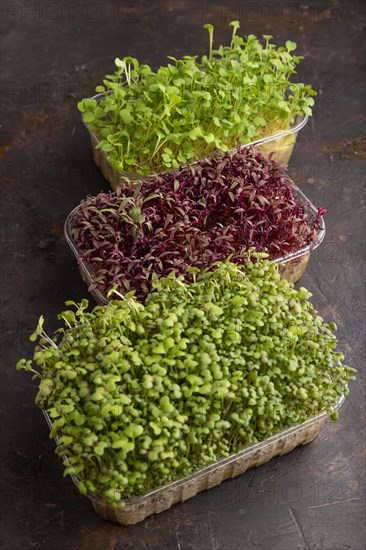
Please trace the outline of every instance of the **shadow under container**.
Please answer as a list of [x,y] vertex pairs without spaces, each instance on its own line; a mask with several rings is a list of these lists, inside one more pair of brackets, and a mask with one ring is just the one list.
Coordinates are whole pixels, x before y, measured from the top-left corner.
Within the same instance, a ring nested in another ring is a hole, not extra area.
[[[322,215],[320,218],[320,225],[311,243],[294,252],[286,254],[278,258],[272,260],[273,263],[278,263],[281,277],[292,283],[297,282],[304,273],[310,257],[310,254],[320,245],[324,238],[325,234],[325,224]],[[68,215],[64,227],[64,231],[66,239],[77,261],[82,278],[87,285],[89,290],[98,305],[105,305],[110,301],[105,292],[95,287],[95,283],[96,277],[88,263],[82,258],[82,254],[72,236],[73,220],[74,214],[82,207],[78,206]],[[293,190],[297,195],[301,203],[305,205],[309,219],[314,219],[317,214],[317,209],[307,198],[300,189],[296,188]]]
[[[101,497],[95,494],[87,494],[96,513],[104,519],[124,525],[133,525],[142,521],[147,517],[165,511],[175,504],[186,501],[201,492],[219,485],[225,480],[239,476],[252,467],[257,467],[267,462],[273,458],[288,453],[298,446],[310,443],[318,434],[328,417],[328,413],[322,412],[302,423],[286,429],[274,435],[259,443],[250,445],[237,453],[202,468],[190,475],[156,489],[144,495],[127,499],[116,505],[109,504]],[[335,412],[339,410],[345,399],[342,395],[338,402],[334,407]],[[48,425],[52,429],[52,422],[48,414],[44,412]],[[78,480],[75,476],[71,476],[77,486]]]
[[[306,124],[309,117],[306,115],[296,117],[295,121],[289,125],[289,128],[250,142],[242,145],[244,147],[254,146],[260,150],[265,155],[273,154],[272,158],[282,165],[288,164],[297,138],[298,133]],[[96,148],[100,140],[95,132],[89,129],[87,123],[83,123],[90,133],[93,155],[95,163],[101,170],[105,178],[110,184],[112,189],[115,191],[118,185],[127,185],[124,178],[128,177],[131,181],[143,179],[141,175],[130,171],[119,172],[108,162],[108,154],[100,148]],[[93,100],[100,101],[106,93],[101,93],[92,97]]]

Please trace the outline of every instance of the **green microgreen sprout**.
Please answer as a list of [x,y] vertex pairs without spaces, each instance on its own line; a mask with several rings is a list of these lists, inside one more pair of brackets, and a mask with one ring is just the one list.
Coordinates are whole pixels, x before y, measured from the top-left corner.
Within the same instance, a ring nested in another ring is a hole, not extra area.
[[323,411],[329,412],[332,420],[338,419],[334,407],[342,394],[348,395],[348,382],[353,379],[355,370],[343,364],[344,356],[336,348],[335,325],[324,321],[308,300],[312,295],[304,288],[297,289],[279,276],[278,266],[270,263],[265,254],[251,251],[244,270],[229,262],[220,262],[215,269],[195,273],[196,279],[190,284],[174,274],[155,281],[143,305],[131,295],[87,311],[85,301],[80,305],[68,301],[72,309],[59,314],[65,325],[57,331],[55,341],[45,337],[42,317],[36,330],[39,340],[32,361],[20,359],[16,368],[36,373],[40,380],[36,403],[49,414],[53,424],[50,436],[58,438],[56,451],[66,465],[65,474],[76,476],[80,493],[95,493],[116,506],[122,506],[125,498],[144,494],[264,439],[288,427],[298,424]]
[[315,92],[310,86],[290,80],[302,58],[293,54],[297,44],[288,40],[284,46],[276,46],[271,42],[272,36],[264,35],[264,46],[256,36],[240,37],[237,33],[240,25],[238,21],[231,21],[233,31],[230,45],[213,49],[214,26],[208,23],[204,27],[209,33],[209,53],[201,57],[186,55],[181,60],[168,55],[169,62],[154,72],[148,64],[140,64],[136,58],[128,57],[115,59],[116,71],[104,78],[102,85],[97,86],[96,91],[103,95],[98,99],[85,98],[78,103],[78,107],[88,128],[95,133],[99,141],[97,147],[106,153],[109,162],[117,172],[136,173],[144,175],[161,172],[204,157],[219,149],[225,152],[238,146],[289,128],[298,115],[311,115]]

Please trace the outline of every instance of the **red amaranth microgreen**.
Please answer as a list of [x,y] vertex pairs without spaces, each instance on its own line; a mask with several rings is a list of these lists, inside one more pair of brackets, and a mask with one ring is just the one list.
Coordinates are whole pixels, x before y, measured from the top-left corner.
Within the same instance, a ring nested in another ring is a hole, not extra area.
[[72,235],[82,259],[86,261],[95,274],[94,285],[104,293],[114,286],[122,292],[134,290],[140,298],[149,292],[152,280],[167,275],[173,271],[178,275],[183,273],[189,281],[193,276],[190,268],[203,269],[229,257],[234,263],[243,264],[243,254],[251,248],[268,253],[272,260],[294,252],[312,243],[320,224],[320,216],[326,211],[322,207],[315,216],[310,216],[305,204],[299,199],[293,182],[280,165],[253,149],[246,148],[233,153],[219,154],[160,176],[156,176],[133,187],[118,188],[117,192],[103,193],[83,200],[73,219]]

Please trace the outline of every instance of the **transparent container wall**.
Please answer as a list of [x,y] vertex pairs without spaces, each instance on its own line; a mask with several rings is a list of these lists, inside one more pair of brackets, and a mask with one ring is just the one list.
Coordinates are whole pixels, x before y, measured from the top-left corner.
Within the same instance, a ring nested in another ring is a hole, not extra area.
[[[281,262],[279,266],[279,270],[281,277],[287,280],[292,283],[297,282],[305,272],[308,262],[310,258],[310,252],[307,252],[302,255],[298,257],[291,259],[285,259]],[[279,263],[277,259],[275,263]]]
[[[245,147],[253,145],[257,147],[263,154],[267,155],[273,152],[273,159],[282,164],[288,164],[297,138],[298,132],[304,127],[308,120],[308,115],[297,117],[294,123],[286,130],[281,131],[243,145]],[[136,173],[130,172],[117,172],[108,161],[108,156],[106,152],[96,148],[99,142],[97,135],[88,128],[87,124],[84,124],[90,133],[94,160],[96,164],[101,170],[105,178],[110,184],[114,191],[118,185],[125,185],[126,183],[123,178],[127,177],[131,180],[140,180],[142,176]],[[104,94],[97,94],[91,99],[100,100]]]
[[288,164],[290,160],[297,138],[298,133],[306,124],[309,117],[305,115],[297,117],[295,121],[288,130],[277,132],[267,137],[249,143],[243,146],[245,147],[250,146],[255,146],[260,149],[261,152],[266,155],[273,153],[273,158],[280,164]]
[[[279,270],[281,277],[293,283],[299,280],[305,270],[309,260],[311,252],[317,248],[324,238],[325,234],[325,225],[324,220],[321,216],[320,221],[320,227],[316,234],[312,243],[302,248],[295,252],[287,254],[279,258],[274,259],[273,262],[279,264]],[[95,275],[90,267],[82,257],[82,255],[72,237],[73,218],[80,205],[71,212],[66,220],[64,228],[65,236],[67,241],[77,260],[81,275],[90,292],[98,304],[103,305],[107,304],[109,300],[104,292],[98,289],[95,284]],[[298,196],[302,204],[305,204],[306,212],[311,220],[317,215],[317,209],[297,187],[294,190]]]
[[[152,491],[145,495],[122,501],[120,505],[110,505],[102,498],[97,495],[88,494],[95,511],[104,519],[124,525],[132,525],[144,520],[148,516],[158,513],[168,509],[175,504],[186,501],[202,491],[209,489],[218,485],[223,481],[240,475],[250,468],[259,466],[267,462],[274,457],[288,453],[298,446],[307,444],[315,438],[328,417],[328,413],[322,412],[302,423],[284,430],[262,442],[248,446],[239,452],[200,469],[190,475]],[[344,401],[344,395],[334,407],[337,412]],[[47,413],[45,413],[46,419],[51,429],[52,423]],[[77,485],[77,479],[73,476],[73,480]]]

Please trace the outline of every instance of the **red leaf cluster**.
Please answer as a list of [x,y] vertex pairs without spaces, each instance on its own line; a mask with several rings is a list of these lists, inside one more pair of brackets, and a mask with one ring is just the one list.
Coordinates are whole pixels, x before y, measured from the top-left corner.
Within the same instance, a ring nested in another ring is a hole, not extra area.
[[107,291],[115,284],[122,293],[135,289],[138,297],[143,297],[149,292],[152,278],[165,276],[172,272],[191,277],[186,271],[189,267],[203,269],[230,257],[233,262],[241,264],[245,253],[251,247],[266,252],[274,259],[296,251],[313,242],[325,209],[321,208],[316,216],[299,198],[294,185],[282,167],[256,150],[245,148],[234,153],[218,154],[178,170],[140,182],[138,186],[118,189],[116,193],[102,193],[84,200],[74,217],[72,234],[81,256],[95,273],[95,284],[100,291]]

